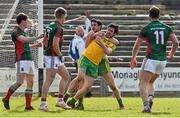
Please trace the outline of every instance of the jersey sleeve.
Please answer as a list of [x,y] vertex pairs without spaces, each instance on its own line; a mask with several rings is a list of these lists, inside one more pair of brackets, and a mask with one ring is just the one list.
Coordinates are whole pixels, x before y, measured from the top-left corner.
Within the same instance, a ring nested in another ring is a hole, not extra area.
[[12,36],[14,41],[17,40],[20,35],[21,34],[17,31],[13,31]]
[[169,34],[173,33],[173,31],[171,27],[168,27]]
[[55,35],[53,36],[60,38],[60,41],[62,39],[63,35],[63,29],[61,27],[57,27],[55,30]]
[[141,38],[147,37],[146,36],[146,27],[145,27],[140,31],[139,36]]

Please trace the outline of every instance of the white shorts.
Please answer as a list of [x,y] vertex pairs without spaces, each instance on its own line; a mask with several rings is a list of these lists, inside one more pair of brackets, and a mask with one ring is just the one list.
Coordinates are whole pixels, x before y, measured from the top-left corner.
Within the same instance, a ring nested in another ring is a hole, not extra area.
[[35,66],[34,61],[28,60],[21,60],[17,62],[16,62],[15,66],[16,65],[17,74],[23,73],[28,74],[35,75]]
[[159,74],[158,75],[162,73],[166,65],[167,61],[163,61],[155,60],[144,58],[141,68],[143,70],[151,72],[155,74]]
[[53,69],[58,69],[59,65],[60,66],[65,64],[63,63],[59,60],[58,56],[44,56],[44,64],[45,68],[50,69],[50,68]]

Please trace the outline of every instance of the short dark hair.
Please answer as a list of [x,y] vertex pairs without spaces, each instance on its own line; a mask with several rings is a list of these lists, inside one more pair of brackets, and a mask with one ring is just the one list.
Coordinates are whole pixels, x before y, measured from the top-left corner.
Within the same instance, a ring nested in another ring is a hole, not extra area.
[[99,25],[97,26],[101,26],[102,29],[102,24],[101,20],[93,18],[91,21],[92,22],[90,23],[95,22]]
[[23,13],[19,13],[16,18],[17,25],[18,24],[19,24],[24,20],[25,22],[28,18],[28,16],[27,15]]
[[95,22],[99,25],[97,26],[102,26],[102,22],[99,20],[94,18],[90,21],[92,22],[90,23]]
[[112,23],[107,26],[110,27],[114,28],[114,33],[118,33],[119,32],[119,28],[117,24],[114,24]]
[[155,19],[159,18],[160,13],[160,9],[158,7],[154,6],[152,6],[149,11],[149,15],[150,17]]
[[59,18],[63,15],[67,14],[67,10],[62,7],[57,7],[59,8],[56,8],[55,12],[54,15],[55,13],[55,18]]

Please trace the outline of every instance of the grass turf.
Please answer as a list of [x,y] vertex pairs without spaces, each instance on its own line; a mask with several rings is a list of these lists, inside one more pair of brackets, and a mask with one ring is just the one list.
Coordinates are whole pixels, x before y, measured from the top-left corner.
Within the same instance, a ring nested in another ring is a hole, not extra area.
[[56,98],[48,96],[48,106],[51,111],[50,112],[46,112],[38,110],[40,99],[41,98],[33,98],[33,105],[36,110],[27,112],[28,111],[24,111],[25,102],[25,98],[23,97],[13,97],[10,102],[11,107],[11,111],[6,111],[3,107],[3,105],[1,101],[0,104],[0,117],[51,117],[180,117],[180,111],[179,113],[180,105],[180,98],[155,98],[153,107],[152,112],[151,114],[143,113],[141,113],[142,108],[142,103],[140,98],[131,98],[127,97],[123,98],[124,106],[125,104],[125,109],[120,111],[118,108],[118,105],[116,99],[112,97],[97,97],[85,98],[84,101],[85,110],[84,111],[72,110],[64,110],[60,108],[55,107]]

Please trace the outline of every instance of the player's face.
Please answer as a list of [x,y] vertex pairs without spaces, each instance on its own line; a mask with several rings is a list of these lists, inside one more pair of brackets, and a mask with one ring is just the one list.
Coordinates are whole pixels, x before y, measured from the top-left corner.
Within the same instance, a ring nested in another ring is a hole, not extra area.
[[95,22],[92,22],[91,25],[93,31],[96,32],[100,31],[101,27],[102,26],[97,26],[99,25]]
[[114,28],[110,27],[108,27],[106,32],[106,36],[109,38],[113,37],[115,35]]
[[28,20],[22,21],[25,28],[30,28],[32,25],[33,24],[31,20],[30,19],[26,19]]

